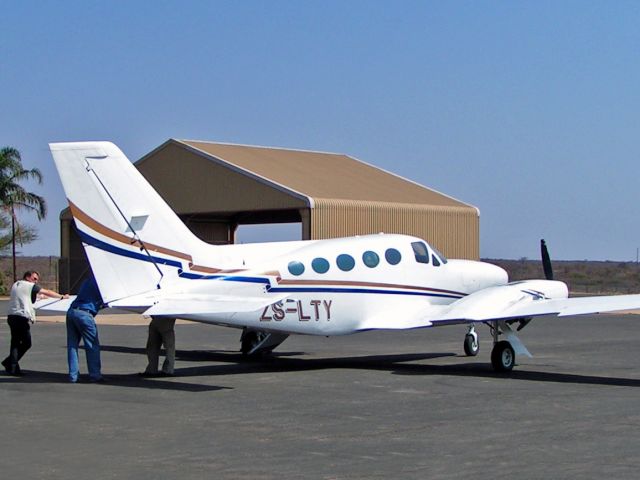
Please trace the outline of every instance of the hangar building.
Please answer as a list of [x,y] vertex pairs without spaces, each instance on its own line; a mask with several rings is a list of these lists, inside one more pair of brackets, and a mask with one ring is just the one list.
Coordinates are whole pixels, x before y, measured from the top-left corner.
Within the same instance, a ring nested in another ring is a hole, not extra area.
[[[343,154],[170,139],[140,159],[135,165],[193,232],[204,241],[214,244],[234,243],[238,225],[300,222],[301,239],[320,239],[382,232],[414,235],[425,239],[449,257],[475,259],[479,258],[479,212],[475,207]],[[88,265],[80,240],[74,231],[72,218],[68,209],[61,213],[61,231],[60,290],[74,292]]]

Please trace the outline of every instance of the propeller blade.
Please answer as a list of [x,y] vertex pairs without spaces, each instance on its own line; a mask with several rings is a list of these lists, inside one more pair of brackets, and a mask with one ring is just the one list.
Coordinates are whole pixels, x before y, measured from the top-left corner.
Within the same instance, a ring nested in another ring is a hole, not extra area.
[[550,258],[546,244],[545,240],[541,239],[540,243],[541,247],[541,252],[543,268],[546,280],[553,280],[553,272]]

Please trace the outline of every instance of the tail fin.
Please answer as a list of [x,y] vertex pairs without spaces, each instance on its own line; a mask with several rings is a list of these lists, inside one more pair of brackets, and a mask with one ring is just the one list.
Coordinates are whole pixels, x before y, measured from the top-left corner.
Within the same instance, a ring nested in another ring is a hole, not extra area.
[[76,143],[51,143],[50,148],[80,236],[105,302],[111,301],[157,289],[188,267],[193,262],[189,252],[202,247],[203,242],[193,235],[184,224],[132,164],[117,146],[108,142],[80,142]]

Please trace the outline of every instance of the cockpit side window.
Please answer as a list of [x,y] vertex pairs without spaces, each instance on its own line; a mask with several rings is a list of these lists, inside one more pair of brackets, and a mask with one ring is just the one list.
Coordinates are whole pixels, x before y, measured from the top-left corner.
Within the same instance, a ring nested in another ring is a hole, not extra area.
[[431,244],[431,248],[433,252],[434,252],[441,262],[443,264],[447,264],[448,261],[446,257],[436,248],[432,245]]
[[429,264],[429,253],[426,246],[424,242],[412,242],[411,244],[413,249],[416,261],[419,263]]

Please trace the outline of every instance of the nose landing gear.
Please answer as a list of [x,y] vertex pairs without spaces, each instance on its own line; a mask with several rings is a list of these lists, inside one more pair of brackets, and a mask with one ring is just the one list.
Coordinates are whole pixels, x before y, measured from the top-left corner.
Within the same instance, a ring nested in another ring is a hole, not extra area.
[[479,344],[478,335],[475,331],[474,325],[470,325],[467,333],[464,340],[464,351],[467,356],[476,356],[479,351]]

